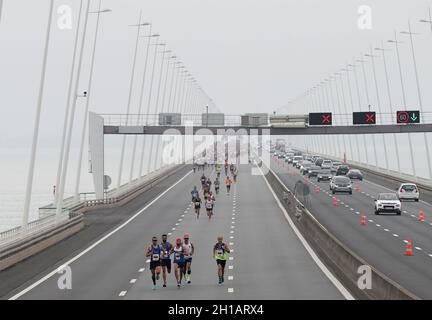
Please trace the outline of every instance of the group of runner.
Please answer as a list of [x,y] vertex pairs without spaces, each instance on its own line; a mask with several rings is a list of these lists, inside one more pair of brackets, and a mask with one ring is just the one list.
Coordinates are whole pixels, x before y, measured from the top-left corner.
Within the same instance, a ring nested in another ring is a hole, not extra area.
[[[192,260],[195,250],[195,248],[192,242],[190,242],[190,237],[187,233],[183,239],[177,238],[174,246],[167,239],[167,235],[163,234],[161,243],[158,243],[158,237],[152,237],[152,244],[147,249],[146,257],[150,258],[150,269],[152,278],[153,290],[157,290],[157,281],[159,281],[162,272],[163,288],[167,288],[167,274],[170,274],[172,269],[172,263],[174,266],[174,273],[177,285],[177,288],[181,288],[183,279],[185,279],[187,284],[191,284],[191,280],[192,270],[191,271]],[[213,248],[213,252],[212,256],[216,261],[218,269],[219,284],[223,284],[224,280],[225,268],[228,255],[231,251],[229,247],[223,240],[223,236],[218,236],[217,241]]]
[[192,257],[195,250],[194,246],[190,240],[190,236],[186,234],[183,240],[177,237],[175,245],[172,245],[167,239],[167,235],[163,234],[161,243],[158,243],[158,237],[152,237],[152,244],[147,249],[146,257],[150,257],[150,270],[152,275],[153,289],[154,291],[157,287],[157,282],[160,278],[160,275],[162,271],[163,287],[167,287],[167,274],[171,273],[172,266],[171,261],[171,256],[173,256],[174,273],[177,283],[177,287],[181,288],[183,277],[189,285],[191,282],[191,271]]

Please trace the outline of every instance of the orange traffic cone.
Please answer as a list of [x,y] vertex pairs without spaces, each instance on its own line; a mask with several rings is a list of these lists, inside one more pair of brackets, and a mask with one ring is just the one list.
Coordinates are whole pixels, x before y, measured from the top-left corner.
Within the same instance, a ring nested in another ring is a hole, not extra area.
[[366,218],[364,213],[362,213],[361,221],[361,225],[366,225]]
[[317,186],[315,191],[318,195],[320,192],[320,188],[321,187]]
[[406,250],[405,255],[410,256],[412,256],[413,255],[412,244],[411,240],[407,240]]
[[357,192],[361,192],[361,190],[360,185],[356,185],[355,190]]
[[334,207],[338,207],[339,204],[336,197],[333,197],[332,199],[333,205]]
[[425,221],[424,212],[422,208],[419,215],[419,220],[420,222],[424,222]]

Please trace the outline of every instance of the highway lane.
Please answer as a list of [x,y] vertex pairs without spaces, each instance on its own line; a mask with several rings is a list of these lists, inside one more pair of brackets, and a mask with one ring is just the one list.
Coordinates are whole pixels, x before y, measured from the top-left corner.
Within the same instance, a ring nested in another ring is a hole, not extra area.
[[[412,214],[404,213],[400,216],[388,214],[377,216],[373,213],[374,203],[373,198],[380,192],[389,192],[386,188],[366,181],[354,183],[360,186],[360,192],[354,191],[353,195],[341,194],[336,195],[339,205],[335,208],[332,203],[333,196],[329,189],[328,182],[317,183],[315,178],[310,183],[312,191],[309,201],[309,207],[311,211],[322,224],[340,240],[372,265],[406,288],[423,298],[432,298],[432,266],[432,226],[428,223],[420,223],[414,213],[420,205],[430,210],[430,206],[424,203],[403,202],[403,210]],[[305,178],[300,173],[290,165],[281,165],[280,161],[272,158],[272,168],[292,191],[297,180]],[[414,256],[408,257],[404,255],[407,238],[413,240]],[[361,215],[364,211],[367,221],[367,226],[361,226]],[[320,186],[320,193],[316,193],[316,186]]]
[[[206,220],[204,212],[199,220],[193,215],[190,203],[190,191],[194,185],[199,183],[199,173],[189,175],[149,206],[132,221],[90,250],[69,264],[72,271],[72,290],[59,290],[57,284],[60,275],[54,274],[19,298],[26,299],[210,299],[343,299],[342,294],[315,263],[289,226],[262,177],[251,176],[249,166],[241,168],[239,185],[235,186],[232,195],[222,194],[218,196],[214,219],[210,222]],[[171,242],[177,237],[189,233],[197,249],[193,264],[192,285],[179,289],[175,288],[175,279],[170,275],[168,288],[151,291],[150,273],[144,255],[146,246],[154,235],[169,233]],[[226,282],[222,287],[217,285],[216,265],[210,254],[218,234],[223,234],[234,249],[227,267]]]
[[[210,222],[203,217],[197,220],[191,207],[170,239],[173,243],[177,237],[181,237],[186,233],[190,234],[196,250],[192,266],[192,284],[178,289],[172,275],[167,287],[151,292],[150,272],[143,273],[127,292],[125,299],[253,299],[339,299],[343,297],[312,260],[290,228],[275,200],[262,177],[250,175],[250,166],[242,166],[238,183],[234,187],[233,193],[228,197],[224,191],[217,197],[216,214]],[[226,267],[225,285],[217,286],[217,270],[215,262],[211,257],[212,249],[218,235],[223,235],[228,245],[233,249]]]

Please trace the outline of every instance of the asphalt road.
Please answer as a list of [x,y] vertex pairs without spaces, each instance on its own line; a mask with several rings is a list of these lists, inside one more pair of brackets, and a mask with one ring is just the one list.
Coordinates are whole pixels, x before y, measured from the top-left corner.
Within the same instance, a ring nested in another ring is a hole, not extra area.
[[[45,277],[35,278],[30,288],[23,287],[14,293],[22,292],[17,298],[28,299],[180,299],[341,299],[345,298],[341,292],[318,266],[291,228],[269,189],[263,177],[250,175],[250,166],[241,166],[239,181],[228,196],[224,191],[218,196],[213,220],[208,221],[203,209],[201,217],[197,219],[190,205],[190,191],[194,185],[198,185],[200,173],[190,174],[162,194],[133,217],[129,223],[105,236],[84,253],[77,252],[63,261],[72,268],[72,290],[59,290],[57,282],[61,275],[56,273],[55,268],[49,268],[44,272]],[[174,275],[170,274],[167,288],[151,289],[151,278],[145,250],[153,235],[159,235],[169,233],[169,241],[174,242],[176,237],[181,237],[186,233],[190,234],[196,250],[192,266],[192,283],[177,290]],[[212,249],[218,235],[223,235],[233,249],[227,264],[225,285],[217,285],[217,268],[212,256]],[[127,206],[118,210],[129,210]]]
[[[370,264],[421,298],[432,299],[432,205],[425,201],[417,202],[402,202],[403,215],[397,216],[391,213],[375,216],[374,211],[374,200],[380,192],[394,192],[394,189],[387,188],[396,185],[389,180],[384,187],[372,181],[369,176],[361,182],[355,182],[354,185],[360,188],[358,192],[354,191],[353,195],[343,194],[335,194],[339,204],[337,208],[332,205],[332,195],[330,191],[328,182],[317,183],[315,178],[310,181],[311,194],[308,200],[308,207],[319,221],[340,240]],[[304,179],[295,168],[272,157],[271,164],[272,168],[291,191],[299,179]],[[413,256],[405,256],[406,240],[411,240],[413,245]],[[419,214],[422,209],[425,214],[425,222],[419,222]],[[361,226],[361,213],[366,215],[367,225]],[[316,192],[316,186],[320,186],[320,193]]]

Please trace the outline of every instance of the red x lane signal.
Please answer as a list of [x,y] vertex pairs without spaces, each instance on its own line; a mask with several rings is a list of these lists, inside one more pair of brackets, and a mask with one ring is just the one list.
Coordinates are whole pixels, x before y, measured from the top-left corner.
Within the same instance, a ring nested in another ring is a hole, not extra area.
[[332,113],[310,113],[309,116],[309,125],[314,126],[314,125],[319,126],[331,126],[332,124]]
[[368,124],[372,125],[376,124],[376,112],[354,112],[353,115],[353,124],[356,125],[361,125]]

